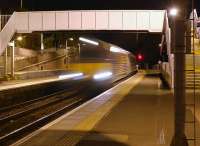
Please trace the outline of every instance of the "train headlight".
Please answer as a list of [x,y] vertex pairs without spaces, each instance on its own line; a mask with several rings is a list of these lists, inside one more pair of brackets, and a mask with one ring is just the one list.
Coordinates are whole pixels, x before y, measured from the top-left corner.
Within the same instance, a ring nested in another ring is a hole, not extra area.
[[68,79],[78,77],[83,76],[83,73],[70,73],[72,74],[59,75],[59,79]]
[[110,78],[112,76],[112,72],[101,72],[103,73],[98,73],[93,76],[93,79],[97,80],[101,80]]

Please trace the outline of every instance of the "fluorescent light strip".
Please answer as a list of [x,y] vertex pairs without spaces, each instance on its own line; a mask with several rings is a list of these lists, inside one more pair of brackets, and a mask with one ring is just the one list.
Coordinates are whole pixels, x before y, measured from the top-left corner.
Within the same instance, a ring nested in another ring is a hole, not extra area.
[[98,46],[100,44],[98,42],[94,41],[81,37],[80,36],[79,40],[84,42]]
[[122,49],[117,47],[111,46],[110,49],[111,52],[120,53],[128,53],[128,52]]

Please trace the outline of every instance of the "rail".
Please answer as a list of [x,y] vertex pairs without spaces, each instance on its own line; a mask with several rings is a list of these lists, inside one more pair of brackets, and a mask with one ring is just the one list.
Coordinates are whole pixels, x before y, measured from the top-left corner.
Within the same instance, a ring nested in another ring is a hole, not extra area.
[[[62,102],[55,104],[54,105],[54,110],[50,111],[46,109],[48,109],[52,108],[52,106],[48,106],[42,109],[46,112],[42,115],[41,114],[41,110],[37,110],[33,114],[38,116],[36,118],[36,116],[29,118],[30,115],[26,114],[23,116],[27,115],[28,122],[21,122],[20,119],[16,119],[15,124],[16,126],[16,121],[18,120],[21,125],[21,123],[25,124],[20,126],[20,128],[15,127],[15,130],[11,129],[9,132],[8,129],[4,135],[0,136],[0,145],[9,145],[15,141],[20,138],[25,134],[29,133],[33,130],[34,130],[38,129],[35,127],[42,127],[44,124],[49,122],[56,118],[73,109],[79,106],[85,102],[86,102],[109,88],[110,88],[110,86],[106,88],[101,88],[100,89],[98,85],[91,86],[91,82],[85,81],[87,82],[86,86],[80,86],[78,91],[73,92],[69,93],[67,89],[67,94],[71,94],[70,96],[72,97],[70,101],[69,100],[64,94],[64,90],[60,92],[59,91],[57,96],[62,96],[59,99],[68,102],[63,104]],[[112,81],[111,86],[112,87],[136,73],[137,72],[132,72],[122,77],[118,77],[114,80]],[[24,120],[22,114],[21,120]],[[52,95],[56,97],[56,93]],[[33,113],[31,110],[30,113]],[[84,90],[84,94],[82,94],[83,92]],[[4,110],[8,110],[10,109],[6,109]],[[35,113],[39,112],[39,114]],[[93,92],[90,91],[95,91]]]
[[[77,88],[76,91],[70,91],[65,89],[61,91],[59,91],[55,93],[42,97],[36,100],[32,100],[31,102],[28,102],[21,104],[17,107],[17,105],[12,109],[4,110],[3,113],[1,109],[0,120],[1,125],[6,123],[11,120],[15,120],[20,117],[22,117],[31,113],[37,110],[41,110],[49,106],[56,104],[65,100],[77,94],[77,91],[81,91],[81,88]],[[62,97],[66,97],[64,98],[60,98]],[[13,109],[13,113],[12,111]],[[64,96],[63,95],[64,93]]]

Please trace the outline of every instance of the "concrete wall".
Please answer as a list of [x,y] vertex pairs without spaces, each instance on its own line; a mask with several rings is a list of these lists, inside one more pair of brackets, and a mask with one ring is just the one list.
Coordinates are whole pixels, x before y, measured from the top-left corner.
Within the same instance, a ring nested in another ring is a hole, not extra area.
[[38,53],[36,51],[24,48],[15,48],[15,55],[17,56],[30,57],[36,56]]
[[39,65],[28,68],[23,68],[34,64],[35,64],[45,61],[55,59],[59,57],[60,56],[62,56],[67,53],[63,50],[65,49],[57,51],[51,52],[47,52],[49,51],[42,53],[38,52],[37,56],[26,58],[21,60],[17,60],[15,63],[15,70],[18,71],[18,70],[23,71],[32,71],[41,70],[42,67],[44,69],[42,70],[58,69],[62,69],[64,68],[63,63],[64,65],[64,58],[61,58],[57,60],[47,63],[46,63]]

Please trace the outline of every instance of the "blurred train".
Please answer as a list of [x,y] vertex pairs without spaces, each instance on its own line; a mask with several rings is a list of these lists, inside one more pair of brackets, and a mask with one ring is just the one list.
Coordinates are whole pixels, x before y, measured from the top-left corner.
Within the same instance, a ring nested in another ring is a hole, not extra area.
[[[26,74],[30,71],[31,75],[25,75],[33,77],[38,74],[35,72],[39,72],[38,75],[41,75],[41,69],[45,72],[44,76],[53,75],[53,72],[60,77],[68,77],[67,74],[75,73],[74,76],[83,75],[92,76],[94,80],[112,79],[112,81],[118,80],[136,72],[137,72],[136,65],[136,59],[134,55],[127,51],[119,47],[114,45],[94,38],[90,39],[83,37],[79,37],[78,42],[75,46],[68,47],[61,49],[46,49],[31,58],[20,60],[16,60],[16,71],[21,72],[25,72]],[[50,73],[46,72],[50,70]]]
[[131,53],[119,47],[109,43],[100,40],[94,39],[90,39],[82,37],[79,38],[80,42],[79,55],[78,59],[70,63],[69,62],[68,69],[77,72],[81,72],[85,74],[93,76],[94,79],[101,80],[108,78],[112,78],[112,80],[117,80],[125,77],[131,74],[133,74],[137,72],[136,65],[136,60],[135,56]]

